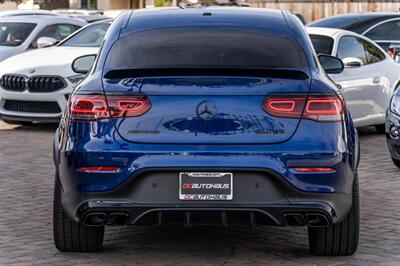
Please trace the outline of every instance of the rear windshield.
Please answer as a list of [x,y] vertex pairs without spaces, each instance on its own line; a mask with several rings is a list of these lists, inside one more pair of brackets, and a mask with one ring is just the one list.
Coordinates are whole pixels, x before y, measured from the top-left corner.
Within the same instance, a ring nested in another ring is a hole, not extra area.
[[311,34],[310,37],[315,50],[317,54],[324,54],[331,55],[334,42],[334,41],[331,37],[319,35],[315,35]]
[[303,50],[298,43],[287,36],[257,30],[223,27],[187,27],[183,28],[170,28],[151,30],[135,33],[118,41],[111,50],[107,58],[106,65],[107,70],[163,68],[205,68],[209,67],[220,68],[257,68],[280,69],[307,68],[308,64]]

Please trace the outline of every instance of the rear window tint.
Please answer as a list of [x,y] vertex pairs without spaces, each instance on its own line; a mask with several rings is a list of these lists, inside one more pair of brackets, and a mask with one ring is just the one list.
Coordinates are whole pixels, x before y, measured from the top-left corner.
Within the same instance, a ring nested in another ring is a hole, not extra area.
[[106,70],[131,69],[166,68],[201,68],[206,67],[229,68],[304,68],[308,66],[307,60],[303,50],[297,42],[284,35],[280,35],[258,30],[223,27],[186,27],[184,28],[169,28],[152,30],[135,33],[118,41],[112,48],[107,58],[106,65]]

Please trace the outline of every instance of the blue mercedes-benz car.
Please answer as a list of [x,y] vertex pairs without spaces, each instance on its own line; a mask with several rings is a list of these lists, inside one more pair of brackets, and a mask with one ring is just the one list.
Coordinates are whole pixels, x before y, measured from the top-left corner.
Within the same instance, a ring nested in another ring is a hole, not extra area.
[[[85,80],[75,88],[55,136],[54,159],[56,169],[54,193],[54,238],[56,247],[63,251],[96,251],[102,248],[105,225],[153,225],[180,224],[186,227],[201,225],[228,226],[245,223],[249,225],[304,226],[308,228],[311,253],[321,255],[351,255],[357,250],[359,230],[359,197],[357,175],[359,156],[358,136],[339,90],[325,73],[340,73],[344,66],[339,59],[324,54],[317,57],[300,21],[291,13],[263,9],[241,8],[169,8],[161,9],[129,11],[118,17],[110,27],[101,50]],[[90,55],[75,59],[72,68],[81,74],[89,70],[94,56]]]

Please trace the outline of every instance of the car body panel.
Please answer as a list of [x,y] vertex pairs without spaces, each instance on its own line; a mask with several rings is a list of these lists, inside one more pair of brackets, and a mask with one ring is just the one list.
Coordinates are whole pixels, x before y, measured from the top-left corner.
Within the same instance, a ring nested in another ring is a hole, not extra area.
[[[376,63],[368,64],[355,68],[347,67],[341,74],[330,74],[331,78],[339,85],[343,94],[353,119],[356,127],[360,127],[372,125],[379,125],[384,123],[386,111],[391,96],[400,79],[400,68],[380,47],[376,46],[385,54],[385,59]],[[336,56],[340,39],[346,36],[353,36],[364,40],[372,44],[372,41],[365,37],[349,31],[337,29],[311,27],[306,29],[310,35],[329,36],[334,40],[331,55]]]
[[[152,107],[144,116],[128,118],[113,118],[119,132],[123,138],[129,141],[139,143],[214,143],[218,144],[227,143],[239,144],[248,143],[273,143],[285,141],[293,135],[299,122],[297,118],[281,118],[268,115],[261,107],[266,95],[280,93],[290,93],[294,91],[299,94],[307,95],[310,84],[310,79],[297,80],[270,78],[227,77],[220,76],[216,77],[145,78],[135,79],[135,83],[128,90],[132,93],[144,93],[149,97]],[[117,80],[110,80],[103,83],[107,95],[114,93],[114,89],[110,92],[108,84],[119,84],[124,83]],[[208,117],[203,117],[201,112],[210,112],[213,117],[211,123]],[[165,90],[166,85],[172,89]]]

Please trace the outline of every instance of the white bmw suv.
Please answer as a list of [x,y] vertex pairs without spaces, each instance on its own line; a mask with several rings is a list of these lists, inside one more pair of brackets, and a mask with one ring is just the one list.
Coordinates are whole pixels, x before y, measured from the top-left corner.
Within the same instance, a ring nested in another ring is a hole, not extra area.
[[61,115],[66,106],[68,98],[75,84],[84,78],[84,75],[75,73],[71,67],[73,61],[80,56],[91,54],[97,54],[106,32],[112,21],[101,21],[86,26],[70,36],[55,46],[28,52],[12,57],[0,63],[0,119],[11,124],[29,124],[33,122],[58,122]]

